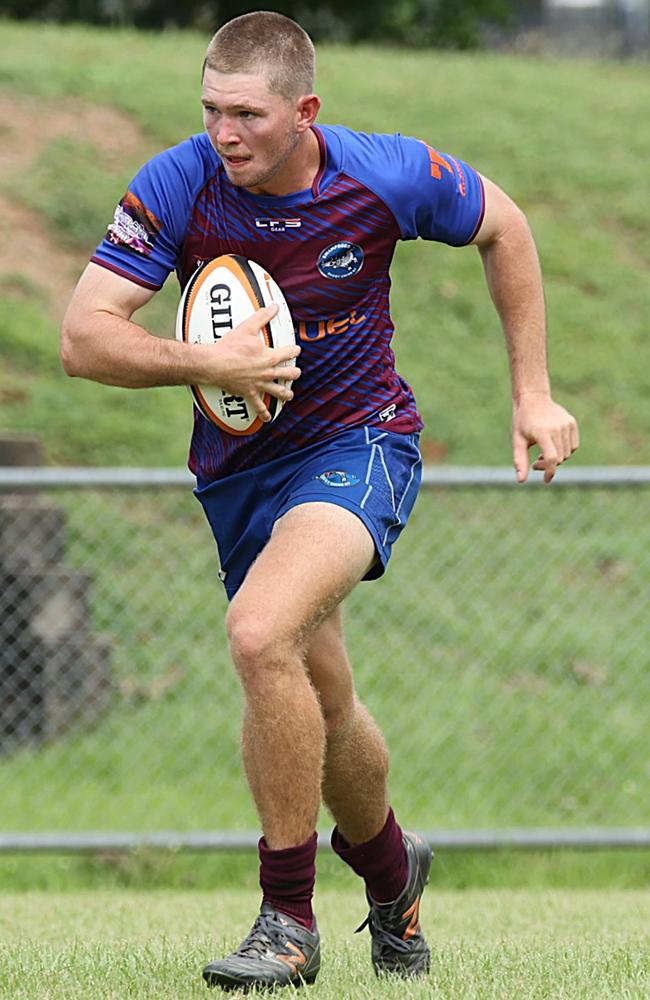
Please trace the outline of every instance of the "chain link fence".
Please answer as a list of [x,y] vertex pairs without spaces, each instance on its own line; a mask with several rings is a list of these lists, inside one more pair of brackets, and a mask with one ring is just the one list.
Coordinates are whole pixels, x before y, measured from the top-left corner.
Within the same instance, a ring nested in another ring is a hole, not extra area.
[[[562,470],[553,487],[513,487],[511,470],[432,470],[384,579],[359,586],[346,603],[347,633],[359,691],[385,732],[391,752],[392,801],[404,823],[423,830],[562,829],[650,826],[649,645],[650,520],[647,516],[650,470]],[[258,826],[238,755],[241,693],[228,657],[223,624],[226,607],[212,537],[185,472],[109,470],[1,470],[0,483],[0,831],[7,835],[128,831],[152,836],[164,831],[253,831]]]

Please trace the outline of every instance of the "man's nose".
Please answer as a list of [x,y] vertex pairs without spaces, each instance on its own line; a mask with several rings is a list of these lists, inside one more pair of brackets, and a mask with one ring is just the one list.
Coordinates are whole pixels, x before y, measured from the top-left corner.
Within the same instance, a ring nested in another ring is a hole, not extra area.
[[224,116],[219,123],[216,136],[219,146],[228,146],[237,144],[241,141],[233,120]]

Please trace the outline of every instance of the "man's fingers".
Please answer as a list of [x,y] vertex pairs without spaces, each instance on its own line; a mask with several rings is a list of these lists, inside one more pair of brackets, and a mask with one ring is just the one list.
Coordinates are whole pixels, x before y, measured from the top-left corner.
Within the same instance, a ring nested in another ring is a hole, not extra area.
[[268,323],[274,318],[278,311],[278,307],[276,303],[259,309],[250,317],[246,320],[241,325],[251,332],[257,333]]
[[271,373],[271,377],[289,381],[294,381],[300,377],[301,369],[294,365],[295,366],[281,364],[274,368]]
[[253,393],[249,398],[256,413],[264,422],[268,422],[271,420],[271,416],[267,408],[261,395],[257,393]]
[[564,461],[569,459],[575,449],[572,447],[571,438],[571,429],[569,425],[562,430],[563,455],[562,460]]
[[515,433],[513,436],[513,458],[518,482],[523,483],[527,481],[529,469],[529,458],[528,451],[529,445],[525,437],[521,434]]
[[[270,321],[278,313],[278,307],[275,303],[257,310],[254,314],[241,324],[239,328],[250,334],[258,334]],[[278,364],[295,359],[301,353],[301,346],[297,344],[273,348],[273,359],[274,363]],[[300,372],[293,377],[298,377]]]
[[281,385],[277,382],[273,381],[264,384],[262,387],[262,392],[267,393],[283,401],[290,401],[294,396],[293,392],[289,387]]
[[[274,357],[275,363],[280,364],[294,359],[301,353],[301,348],[298,344],[282,347],[274,348]],[[299,373],[299,369],[296,369]]]
[[518,478],[521,483],[526,481],[529,466],[528,449],[534,445],[539,446],[540,454],[533,460],[532,468],[544,472],[544,481],[549,484],[554,477],[559,465],[570,458],[579,445],[579,434],[576,420],[565,409],[548,400],[539,401],[536,396],[532,396],[516,403],[513,420],[513,447]]
[[549,483],[553,478],[558,466],[562,460],[559,454],[552,437],[544,438],[540,437],[538,443],[541,449],[541,453],[534,467],[544,470],[544,482]]

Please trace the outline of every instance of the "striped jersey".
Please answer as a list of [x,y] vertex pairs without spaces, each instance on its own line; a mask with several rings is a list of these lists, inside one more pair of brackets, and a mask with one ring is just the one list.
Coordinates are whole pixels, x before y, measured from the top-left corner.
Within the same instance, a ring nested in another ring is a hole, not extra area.
[[412,137],[357,132],[341,126],[314,126],[321,153],[320,168],[310,189],[286,196],[261,196],[231,184],[206,133],[198,134],[155,157],[143,167],[116,208],[114,219],[91,260],[145,287],[158,290],[174,270],[182,289],[200,263],[230,252],[256,261],[272,274],[287,298],[302,351],[298,362],[303,374],[293,385],[294,397],[275,421],[249,436],[228,435],[195,409],[189,466],[203,482],[219,479],[335,435],[348,427],[384,425],[396,433],[411,433],[423,427],[411,388],[396,371],[391,341],[394,330],[389,308],[390,266],[397,241],[421,238],[458,246],[472,242],[482,222],[485,198],[480,177],[469,165]]

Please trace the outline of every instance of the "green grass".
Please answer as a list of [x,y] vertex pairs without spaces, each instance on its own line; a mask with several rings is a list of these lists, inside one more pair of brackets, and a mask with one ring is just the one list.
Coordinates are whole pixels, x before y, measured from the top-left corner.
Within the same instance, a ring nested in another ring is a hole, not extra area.
[[[370,969],[368,936],[352,934],[365,913],[361,891],[323,889],[316,897],[323,947],[322,971],[307,997],[317,1000],[377,1000],[396,997],[456,1000],[507,1000],[524,997],[534,1000],[642,1000],[650,989],[648,938],[649,892],[508,891],[428,892],[423,900],[422,917],[433,951],[431,976],[420,983],[379,982]],[[164,1000],[207,996],[199,971],[206,962],[233,949],[248,931],[257,901],[256,894],[225,889],[217,892],[130,892],[5,894],[0,903],[0,996],[17,1000],[83,1000],[92,994],[113,1000],[129,998]]]
[[[464,158],[505,187],[526,209],[538,241],[546,276],[552,368],[558,397],[581,418],[583,429],[582,463],[650,463],[649,367],[638,363],[644,352],[650,299],[647,271],[650,260],[650,124],[637,112],[650,98],[650,81],[643,65],[431,52],[400,52],[383,49],[322,47],[318,85],[324,100],[322,119],[368,129],[413,133]],[[429,453],[455,463],[510,463],[507,369],[498,322],[490,304],[476,251],[409,244],[400,246],[394,266],[394,309],[398,330],[396,344],[400,369],[414,385],[426,423],[425,444]],[[17,294],[5,286],[0,345],[4,369],[0,383],[0,423],[9,429],[23,427],[41,434],[52,462],[174,464],[183,460],[189,423],[189,400],[184,392],[169,390],[141,393],[72,384],[56,371],[56,322]],[[198,72],[206,39],[195,34],[161,33],[153,35],[10,23],[0,22],[3,63],[0,84],[7,92],[38,95],[50,115],[65,98],[83,96],[126,112],[143,130],[142,157],[201,128],[198,101]],[[52,227],[53,240],[78,250],[80,263],[101,236],[137,159],[118,165],[63,137],[48,145],[30,171],[6,183],[12,197],[39,211]],[[152,330],[169,335],[177,294],[171,286],[145,316]],[[65,400],[65,435],[59,419],[50,420],[57,400]]]
[[[142,848],[131,851],[118,851],[90,854],[0,854],[0,888],[3,894],[28,891],[65,893],[87,892],[101,889],[146,891],[167,889],[213,891],[233,888],[250,893],[253,898],[258,889],[258,860],[255,851],[231,851],[200,853]],[[647,850],[534,850],[454,851],[446,849],[436,851],[432,873],[436,890],[505,889],[650,890],[650,855]],[[355,877],[330,851],[320,851],[318,858],[318,889],[355,890]]]
[[[647,824],[647,657],[643,649],[650,538],[637,493],[486,492],[423,495],[386,581],[359,592],[351,599],[347,617],[360,690],[387,733],[393,756],[393,787],[397,810],[414,827]],[[650,463],[650,370],[646,357],[650,248],[650,123],[639,113],[650,95],[646,66],[328,47],[319,52],[324,121],[416,134],[466,159],[507,188],[527,212],[539,243],[546,279],[556,395],[581,419],[583,445],[578,457],[585,464]],[[0,760],[3,830],[255,827],[256,819],[244,788],[237,750],[240,696],[226,653],[222,625],[225,603],[216,586],[200,598],[205,619],[192,626],[177,594],[197,602],[196,581],[215,577],[211,542],[191,496],[57,498],[69,512],[68,566],[93,566],[95,628],[113,638],[116,689],[112,710],[94,729]],[[509,464],[508,364],[475,251],[409,244],[400,246],[393,270],[399,368],[414,385],[427,426],[424,437],[426,453],[456,463]],[[26,279],[17,267],[0,278],[0,427],[39,433],[52,464],[180,465],[184,462],[191,421],[190,396],[181,388],[132,392],[64,378],[57,359],[57,318],[43,286]],[[51,114],[70,97],[109,105],[130,116],[142,130],[142,157],[199,129],[198,71],[206,39],[190,34],[112,32],[0,22],[3,91],[42,98],[41,114]],[[98,242],[138,158],[122,163],[95,155],[92,145],[63,137],[48,144],[28,171],[5,181],[3,193],[44,218],[55,246],[83,261]],[[145,860],[132,879],[202,884],[193,861]],[[142,315],[152,330],[169,336],[178,296],[172,280]],[[38,880],[74,870],[76,878],[111,878],[117,866],[65,860],[31,868]],[[485,878],[483,858],[449,876],[452,886]],[[620,877],[648,881],[638,855]],[[163,696],[153,697],[147,685],[169,676],[177,678]],[[404,703],[428,706],[405,721],[393,710]],[[529,862],[509,860],[497,872],[521,865],[520,878],[532,877]],[[21,885],[22,861],[7,867],[9,884]],[[60,774],[84,776],[61,787]],[[116,880],[132,878],[119,862]]]

